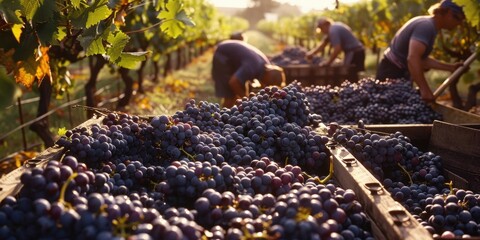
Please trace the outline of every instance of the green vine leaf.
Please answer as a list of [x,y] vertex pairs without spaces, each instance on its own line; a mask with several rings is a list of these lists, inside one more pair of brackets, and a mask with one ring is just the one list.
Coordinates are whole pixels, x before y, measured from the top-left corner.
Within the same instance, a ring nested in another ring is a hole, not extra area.
[[137,67],[139,62],[146,60],[146,55],[150,54],[148,53],[150,52],[122,52],[120,56],[115,62],[118,66],[130,69],[133,69]]
[[2,0],[4,1],[0,1],[0,13],[8,23],[15,24],[23,24],[23,22],[20,17],[21,8],[21,4],[19,0]]
[[78,10],[72,14],[72,21],[73,25],[77,28],[89,28],[97,24],[101,21],[107,18],[112,12],[107,6],[108,0],[100,0],[98,1],[94,1],[92,5],[84,9]]
[[460,6],[463,6],[463,10],[466,16],[468,22],[474,27],[480,28],[480,5],[478,1],[476,0],[454,0],[455,3]]
[[67,130],[65,127],[61,127],[63,128],[59,128],[58,131],[58,135],[60,136],[64,136],[66,134]]
[[27,20],[31,21],[36,14],[37,12],[37,10],[40,6],[40,1],[22,0],[21,1],[21,6],[23,6],[24,14]]
[[110,33],[107,39],[107,40],[109,44],[110,42],[111,46],[108,50],[107,48],[107,53],[110,57],[110,61],[115,62],[119,58],[130,38],[124,33],[118,30],[115,31]]
[[195,25],[191,20],[186,14],[183,8],[183,4],[179,1],[168,1],[166,4],[166,8],[161,11],[157,16],[162,22],[161,27],[160,25],[161,30],[173,38],[177,38],[184,30],[186,25],[193,26]]

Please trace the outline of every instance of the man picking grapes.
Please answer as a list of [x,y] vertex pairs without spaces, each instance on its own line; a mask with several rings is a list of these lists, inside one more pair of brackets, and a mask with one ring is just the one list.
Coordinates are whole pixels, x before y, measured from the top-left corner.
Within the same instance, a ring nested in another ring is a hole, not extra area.
[[236,100],[245,96],[245,85],[247,81],[257,79],[263,87],[271,85],[281,85],[285,80],[285,76],[282,68],[271,64],[265,54],[255,47],[241,40],[225,40],[217,45],[213,56],[212,69],[212,77],[215,83],[215,89],[217,97],[223,98],[222,107],[232,107]]
[[362,43],[354,36],[350,27],[343,23],[339,22],[335,22],[331,19],[327,18],[320,18],[317,23],[317,31],[326,34],[326,36],[323,40],[320,45],[310,51],[306,55],[306,59],[311,59],[317,52],[323,52],[328,44],[333,48],[333,51],[325,62],[320,63],[320,66],[328,66],[332,64],[342,51],[344,52],[344,59],[343,64],[346,66],[351,66],[351,71],[348,77],[348,80],[353,81],[358,81],[358,72],[365,70],[365,49]]
[[390,46],[385,50],[383,58],[380,63],[377,70],[376,78],[380,80],[384,80],[388,78],[395,79],[403,78],[412,80],[418,86],[422,99],[428,102],[435,101],[434,96],[428,84],[424,75],[424,71],[431,69],[443,70],[452,72],[462,65],[461,62],[450,64],[428,57],[432,51],[437,33],[443,29],[452,30],[463,22],[465,18],[462,8],[450,0],[442,0],[441,2],[434,5],[429,9],[430,16],[418,16],[411,19],[399,29],[390,43]]

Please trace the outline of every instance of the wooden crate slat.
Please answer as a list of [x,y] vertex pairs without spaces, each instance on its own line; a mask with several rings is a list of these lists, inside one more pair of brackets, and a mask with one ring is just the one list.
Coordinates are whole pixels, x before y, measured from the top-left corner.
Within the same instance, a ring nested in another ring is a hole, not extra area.
[[[399,203],[393,199],[388,191],[384,189],[374,195],[366,186],[366,184],[376,184],[382,186],[374,176],[358,161],[355,163],[343,163],[345,159],[356,159],[344,148],[340,146],[330,146],[330,150],[334,159],[333,161],[335,174],[334,175],[342,187],[352,189],[356,194],[358,199],[364,207],[364,211],[373,219],[379,228],[386,237],[386,239],[409,239],[413,240],[420,239],[432,239],[431,234]],[[391,214],[392,211],[401,213],[403,219],[400,224],[398,218]]]

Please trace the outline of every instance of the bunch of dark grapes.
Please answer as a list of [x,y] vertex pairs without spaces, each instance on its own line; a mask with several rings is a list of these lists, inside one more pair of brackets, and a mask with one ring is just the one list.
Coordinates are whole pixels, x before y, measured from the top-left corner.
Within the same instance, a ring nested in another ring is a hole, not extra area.
[[301,64],[308,64],[310,63],[314,64],[318,64],[322,62],[323,58],[319,56],[314,56],[311,61],[312,62],[308,62],[306,58],[307,49],[297,46],[289,46],[284,49],[281,53],[274,56],[270,58],[270,61],[274,64],[280,66],[296,65]]
[[101,166],[103,162],[109,161],[113,157],[126,156],[124,155],[135,156],[143,159],[147,162],[155,160],[156,150],[153,144],[151,134],[153,131],[152,127],[147,120],[134,116],[122,113],[108,113],[103,120],[103,124],[94,124],[88,129],[85,127],[80,127],[69,130],[55,143],[67,149],[76,157],[81,161],[86,163],[91,167],[96,167]]
[[356,201],[356,196],[354,192],[350,190],[345,190],[331,183],[324,185],[319,185],[312,182],[308,182],[304,185],[298,185],[298,188],[293,188],[290,192],[277,197],[275,205],[271,210],[272,218],[271,226],[268,231],[270,235],[279,237],[283,239],[352,239],[356,238],[365,239],[374,239],[369,231],[370,227],[369,222],[365,214],[363,213],[361,204]]
[[191,207],[197,198],[207,189],[214,189],[219,192],[222,192],[233,189],[234,181],[233,179],[236,173],[230,165],[224,163],[222,167],[211,165],[208,161],[201,162],[197,161],[193,162],[179,161],[175,161],[165,169],[166,180],[159,183],[155,186],[155,191],[163,194],[167,203],[173,206],[187,206]]
[[259,160],[252,160],[249,166],[244,167],[240,166],[236,168],[236,174],[234,178],[235,185],[234,186],[234,192],[241,194],[248,194],[252,196],[256,194],[271,194],[275,196],[289,192],[294,183],[304,183],[305,178],[302,174],[302,169],[297,166],[293,166],[288,164],[284,167],[280,167],[278,163],[272,161],[268,158],[264,157]]
[[460,189],[454,189],[448,194],[437,194],[433,196],[430,196],[420,202],[415,215],[414,216],[434,237],[449,238],[468,238],[480,236],[478,224],[480,223],[480,196],[471,191]]
[[351,128],[341,128],[336,124],[331,124],[329,132],[335,141],[343,145],[379,179],[395,200],[401,203],[434,237],[451,238],[464,238],[480,236],[480,196],[468,190],[453,188],[452,183],[448,183],[442,171],[442,161],[441,157],[431,152],[423,152],[411,144],[408,138],[399,132],[383,136],[365,131],[360,123],[357,129]]
[[410,82],[403,79],[390,79],[383,82],[367,78],[363,78],[357,83],[344,82],[339,86],[333,87],[329,85],[325,86],[316,86],[306,87],[303,89],[312,112],[320,115],[325,123],[334,122],[342,124],[356,124],[357,120],[362,120],[367,124],[389,124],[430,123],[434,120],[441,119],[441,115],[437,113],[422,100],[418,92],[412,86]]
[[197,199],[194,205],[196,213],[195,219],[206,229],[211,229],[207,235],[216,239],[236,239],[249,238],[255,236],[264,238],[287,239],[352,239],[356,238],[365,239],[373,239],[370,230],[370,222],[362,210],[362,206],[356,199],[355,193],[350,190],[345,190],[331,183],[323,185],[309,181],[304,184],[299,182],[293,183],[288,191],[277,196],[270,194],[259,194],[253,195],[235,194],[229,191],[221,193],[208,189],[203,192],[201,197]]
[[381,135],[364,131],[360,128],[339,128],[335,122],[331,126],[338,129],[333,132],[332,138],[338,143],[344,146],[368,169],[381,181],[389,179],[395,182],[411,183],[414,182],[422,182],[440,189],[444,187],[445,180],[442,169],[441,158],[430,152],[423,152],[411,144],[409,138],[399,132],[387,135]]
[[[259,234],[268,238],[288,238],[319,237],[370,238],[369,227],[361,206],[354,198],[351,191],[338,188],[333,185],[319,185],[319,178],[310,176],[323,174],[330,156],[325,145],[330,140],[312,129],[319,121],[310,112],[306,96],[298,85],[293,84],[283,88],[269,87],[249,96],[238,100],[234,107],[220,109],[218,104],[190,101],[183,110],[172,116],[163,115],[146,118],[120,113],[107,113],[100,123],[72,129],[56,143],[64,149],[65,157],[60,161],[51,161],[43,168],[35,168],[21,176],[23,187],[16,197],[9,197],[0,203],[0,239],[30,239],[34,238],[67,239],[191,239],[210,238],[223,239],[250,238]],[[310,204],[304,202],[307,197],[320,201],[320,212],[305,208]],[[328,201],[326,191],[330,192]]]
[[143,239],[147,236],[155,238],[194,239],[201,238],[202,228],[193,221],[193,215],[189,218],[184,219],[176,218],[163,219],[159,212],[154,208],[145,208],[139,194],[125,195],[112,196],[107,189],[113,187],[109,181],[109,175],[101,173],[95,174],[86,168],[85,163],[80,163],[73,156],[66,156],[62,162],[52,161],[48,162],[45,168],[35,168],[21,176],[21,180],[24,185],[17,197],[6,197],[0,204],[0,239],[37,239],[41,238],[60,239],[121,239],[126,237]]
[[173,122],[180,122],[187,123],[198,128],[203,132],[219,132],[223,127],[225,121],[221,119],[222,111],[218,103],[210,103],[205,101],[201,101],[197,104],[195,100],[191,99],[186,105],[184,111],[177,111],[172,117]]
[[128,160],[114,163],[110,162],[104,165],[97,173],[105,173],[112,177],[108,181],[111,185],[109,192],[114,195],[127,195],[134,192],[149,192],[158,183],[165,180],[165,167],[152,165],[147,167],[143,165],[141,161],[135,161]]

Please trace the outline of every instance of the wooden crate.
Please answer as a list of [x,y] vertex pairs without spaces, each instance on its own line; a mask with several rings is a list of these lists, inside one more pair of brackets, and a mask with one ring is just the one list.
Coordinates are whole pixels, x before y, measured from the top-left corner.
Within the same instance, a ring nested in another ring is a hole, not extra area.
[[393,133],[400,130],[405,136],[409,137],[413,145],[424,151],[430,151],[437,155],[441,156],[446,177],[453,181],[454,186],[465,189],[469,189],[475,192],[480,192],[480,121],[475,123],[459,124],[450,123],[442,121],[436,121],[432,124],[403,125],[400,129],[398,125],[367,125],[366,129],[379,132],[388,133]]
[[322,66],[307,64],[301,64],[297,65],[289,65],[283,67],[285,73],[286,79],[286,83],[288,84],[296,80],[300,82],[305,86],[316,85],[324,85],[339,86],[349,75],[352,68],[349,66],[345,66],[340,64],[336,64],[329,66]]
[[333,163],[334,165],[335,177],[342,187],[351,189],[356,193],[357,199],[361,202],[364,207],[364,211],[374,220],[376,231],[380,231],[374,233],[375,237],[379,239],[389,239],[396,240],[407,239],[411,240],[424,239],[433,239],[432,235],[399,203],[392,198],[390,194],[376,178],[352,155],[344,147],[337,145],[330,145],[329,148],[334,159]]

